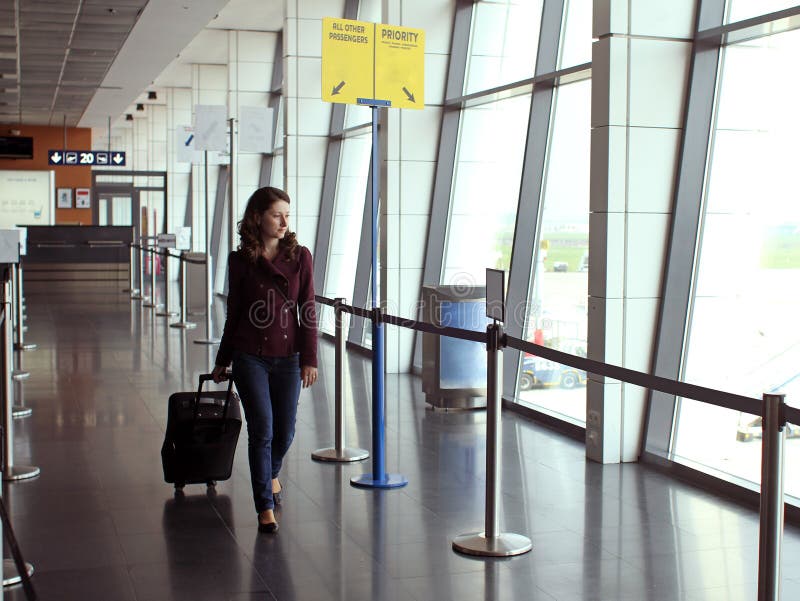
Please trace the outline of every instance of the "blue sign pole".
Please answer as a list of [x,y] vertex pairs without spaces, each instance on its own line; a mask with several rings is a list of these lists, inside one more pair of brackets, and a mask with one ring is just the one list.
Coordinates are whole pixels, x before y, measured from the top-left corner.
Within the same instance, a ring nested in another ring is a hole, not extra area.
[[372,207],[372,255],[371,286],[373,315],[372,322],[372,346],[373,350],[372,371],[372,456],[373,472],[351,478],[351,484],[358,487],[387,489],[405,486],[408,482],[406,478],[399,474],[387,474],[385,468],[385,352],[384,325],[382,321],[378,295],[378,220],[379,176],[380,164],[379,160],[378,127],[379,106],[374,100],[371,104],[372,112],[372,164],[371,185]]

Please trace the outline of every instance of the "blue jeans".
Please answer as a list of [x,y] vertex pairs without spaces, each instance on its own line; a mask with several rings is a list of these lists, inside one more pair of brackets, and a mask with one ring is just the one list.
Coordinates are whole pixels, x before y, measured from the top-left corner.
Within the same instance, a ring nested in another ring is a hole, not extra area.
[[233,358],[232,375],[241,399],[247,423],[248,441],[248,452],[252,486],[256,512],[274,508],[271,480],[277,477],[284,457],[289,448],[294,436],[298,400],[301,386],[299,359],[298,354],[287,357],[261,357],[236,351]]

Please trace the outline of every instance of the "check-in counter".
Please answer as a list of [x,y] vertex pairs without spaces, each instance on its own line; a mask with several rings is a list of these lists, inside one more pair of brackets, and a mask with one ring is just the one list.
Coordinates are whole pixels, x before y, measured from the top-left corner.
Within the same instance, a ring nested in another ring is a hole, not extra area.
[[27,226],[27,253],[23,259],[25,294],[60,292],[103,292],[117,294],[129,286],[130,252],[129,246],[133,240],[133,226]]

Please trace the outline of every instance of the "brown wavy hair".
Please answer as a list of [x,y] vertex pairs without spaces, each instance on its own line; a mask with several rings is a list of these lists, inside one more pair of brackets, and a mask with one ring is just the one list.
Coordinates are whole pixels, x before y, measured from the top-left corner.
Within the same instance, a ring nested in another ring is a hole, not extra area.
[[[256,190],[249,198],[242,219],[238,224],[238,231],[240,242],[238,247],[251,262],[256,262],[263,248],[258,218],[276,202],[282,200],[290,204],[290,199],[286,191],[273,187],[264,187]],[[279,250],[287,249],[287,261],[295,260],[298,249],[298,244],[296,234],[288,230],[283,238],[279,240]]]

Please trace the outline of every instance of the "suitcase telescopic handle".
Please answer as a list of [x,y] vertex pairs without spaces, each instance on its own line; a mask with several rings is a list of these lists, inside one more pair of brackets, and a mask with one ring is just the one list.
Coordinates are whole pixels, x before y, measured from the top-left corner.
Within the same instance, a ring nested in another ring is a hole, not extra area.
[[[195,404],[193,416],[193,420],[196,420],[199,412],[200,402],[200,397],[202,392],[203,384],[208,381],[213,379],[213,374],[201,374],[199,378],[199,383],[197,395],[195,400]],[[220,419],[223,421],[226,419],[229,406],[232,395],[233,379],[229,374],[227,374],[228,386],[224,408]]]

